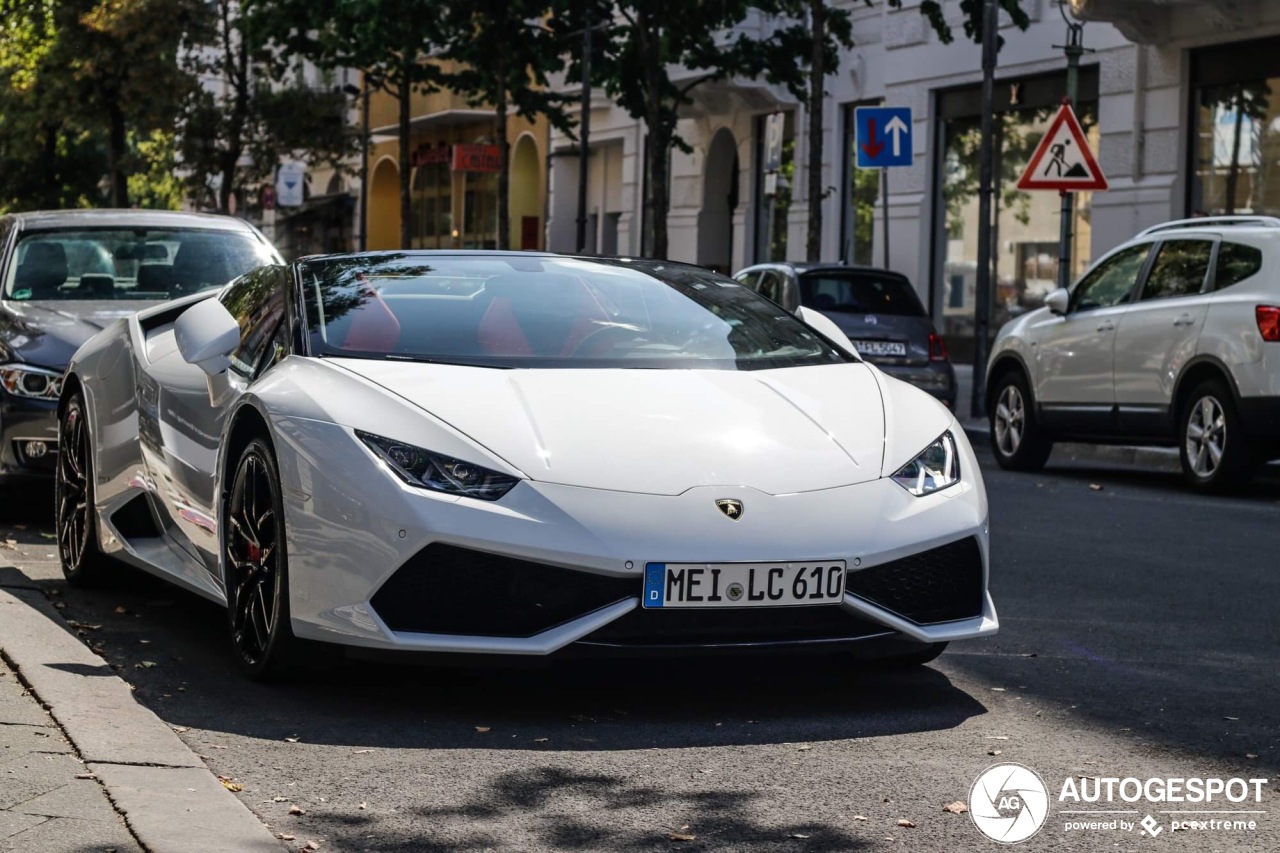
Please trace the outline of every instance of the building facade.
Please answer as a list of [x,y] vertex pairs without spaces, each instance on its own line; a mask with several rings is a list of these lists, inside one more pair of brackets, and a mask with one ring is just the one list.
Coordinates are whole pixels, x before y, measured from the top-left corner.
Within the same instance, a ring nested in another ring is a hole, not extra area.
[[[411,107],[409,163],[399,162],[398,100],[379,90],[370,100],[370,121],[373,143],[369,158],[368,245],[369,250],[404,248],[425,249],[493,249],[499,245],[497,230],[498,151],[493,110],[471,108],[461,96],[445,91],[414,95]],[[509,115],[507,134],[510,162],[509,203],[511,230],[508,236],[510,248],[535,250],[545,248],[547,127],[544,120],[531,122]],[[400,173],[404,168],[410,171],[412,213],[410,246],[401,246]]]
[[[1280,3],[1273,0],[1089,0],[1087,8],[1077,110],[1112,188],[1106,193],[1078,194],[1074,209],[1072,275],[1148,224],[1198,213],[1280,213]],[[822,258],[889,266],[911,277],[961,362],[972,352],[977,252],[981,95],[980,48],[962,39],[959,0],[944,0],[944,10],[958,31],[955,43],[942,45],[911,1],[900,10],[850,1],[856,49],[843,55],[838,71],[828,77],[824,128]],[[807,223],[805,111],[782,91],[759,81],[700,84],[678,130],[694,152],[673,151],[669,257],[730,271],[767,259],[803,259]],[[1060,213],[1057,193],[1023,193],[1014,186],[1068,89],[1063,45],[1068,31],[1057,0],[1022,0],[1032,24],[1023,32],[1004,21],[995,100],[996,200],[993,218],[993,263],[996,286],[994,328],[1010,316],[1037,306],[1057,284]],[[603,98],[593,103],[588,192],[588,252],[645,254],[641,241],[643,128]],[[854,167],[856,106],[881,104],[913,108],[914,165],[881,173]],[[574,141],[553,132],[550,143],[548,247],[557,251],[574,251],[578,163]],[[783,166],[771,217],[762,164],[765,117],[784,113]],[[754,18],[746,26],[767,35],[770,22]]]

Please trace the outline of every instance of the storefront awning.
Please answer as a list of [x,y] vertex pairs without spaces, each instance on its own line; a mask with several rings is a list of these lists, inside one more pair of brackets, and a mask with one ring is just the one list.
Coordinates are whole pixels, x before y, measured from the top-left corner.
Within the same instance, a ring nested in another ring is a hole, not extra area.
[[[471,124],[487,121],[492,123],[495,113],[491,110],[459,109],[451,109],[410,118],[410,132],[414,133],[429,129]],[[399,124],[394,124],[373,129],[372,134],[388,139],[399,138]]]
[[1194,15],[1199,28],[1224,32],[1244,32],[1253,25],[1247,10],[1248,4],[1233,0],[1073,0],[1072,5],[1082,10],[1086,20],[1112,23],[1128,38],[1139,43],[1158,43],[1166,40],[1174,16]]

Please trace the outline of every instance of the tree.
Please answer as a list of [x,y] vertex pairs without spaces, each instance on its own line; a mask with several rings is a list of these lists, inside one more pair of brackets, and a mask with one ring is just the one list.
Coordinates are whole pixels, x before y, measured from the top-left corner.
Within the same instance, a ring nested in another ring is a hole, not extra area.
[[413,93],[433,90],[440,82],[441,70],[435,62],[426,61],[430,48],[440,45],[440,19],[444,6],[436,0],[245,0],[244,6],[255,42],[279,47],[278,58],[284,60],[301,55],[326,68],[352,67],[363,72],[364,84],[385,91],[398,101],[398,125],[401,228],[401,247],[410,246],[412,220],[410,185],[410,124]]
[[196,84],[192,77],[179,65],[179,50],[191,34],[200,31],[205,8],[201,0],[60,0],[50,5],[57,36],[48,58],[54,66],[69,69],[73,83],[73,104],[105,125],[110,204],[123,207],[129,204],[128,176],[137,163],[130,164],[129,135],[132,131],[144,137],[155,131],[171,130],[187,92]]
[[560,130],[571,133],[571,124],[563,107],[567,97],[550,90],[547,75],[563,68],[562,47],[554,32],[542,25],[541,18],[549,9],[547,0],[474,0],[465,4],[446,4],[441,13],[442,59],[450,61],[450,67],[441,71],[440,84],[465,96],[472,107],[492,107],[495,112],[495,137],[499,148],[497,248],[510,248],[510,150],[507,125],[510,112],[530,121],[542,113]]
[[[830,5],[829,0],[783,0],[780,10],[799,22],[780,31],[769,49],[782,54],[770,61],[770,66],[777,68],[792,94],[806,106],[808,120],[807,189],[808,222],[805,258],[811,262],[821,261],[822,203],[827,193],[822,185],[822,170],[825,138],[823,132],[825,97],[825,78],[839,69],[840,47],[850,49],[854,47],[849,11],[846,7]],[[948,44],[954,40],[954,34],[938,0],[923,0],[918,8],[943,43]],[[962,0],[960,7],[964,15],[963,28],[967,36],[976,42],[981,40],[984,3],[980,0]],[[1018,27],[1025,30],[1030,20],[1020,5],[1021,0],[1000,0],[1000,5]],[[807,85],[801,88],[792,69],[777,60],[788,55],[808,57],[797,69],[804,67]],[[902,0],[885,0],[889,8],[902,9]],[[865,5],[872,6],[874,0],[862,0]]]
[[[668,251],[667,217],[670,205],[669,158],[671,147],[692,150],[676,131],[681,109],[692,102],[691,93],[700,85],[738,75],[773,74],[781,69],[762,67],[761,57],[777,58],[776,52],[761,53],[759,41],[733,30],[753,8],[776,8],[776,0],[704,0],[690,4],[687,0],[580,0],[556,11],[551,27],[563,34],[581,30],[590,21],[597,22],[593,39],[592,76],[622,108],[645,125],[648,137],[644,155],[644,209],[643,248],[648,255],[664,259]],[[582,55],[572,59],[569,80],[581,79]],[[794,68],[794,56],[786,60]]]
[[200,87],[191,93],[183,113],[181,155],[192,196],[202,202],[210,192],[210,183],[217,183],[216,209],[228,213],[231,199],[247,188],[269,180],[282,157],[294,155],[313,165],[323,162],[338,163],[353,150],[355,140],[346,124],[346,96],[332,89],[312,89],[303,84],[284,80],[289,65],[246,30],[246,22],[236,0],[213,0],[214,19],[203,43],[190,51],[185,61],[189,70],[205,79],[217,79],[219,87]]

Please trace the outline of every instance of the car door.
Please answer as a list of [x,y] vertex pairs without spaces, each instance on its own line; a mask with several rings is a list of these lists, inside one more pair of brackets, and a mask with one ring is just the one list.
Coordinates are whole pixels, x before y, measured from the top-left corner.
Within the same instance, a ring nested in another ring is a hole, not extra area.
[[240,324],[242,342],[231,357],[231,367],[226,373],[229,392],[220,396],[216,406],[212,401],[206,376],[200,368],[184,361],[174,345],[145,367],[143,382],[152,386],[150,393],[158,403],[145,412],[140,408],[140,432],[151,435],[154,447],[143,455],[171,536],[211,571],[216,571],[218,546],[214,471],[224,418],[238,396],[254,378],[285,315],[287,270],[282,266],[262,267],[236,280],[218,297]]
[[1147,268],[1153,246],[1149,242],[1122,248],[1099,263],[1073,289],[1066,316],[1048,316],[1029,331],[1029,341],[1035,352],[1035,397],[1045,424],[1052,429],[1088,432],[1107,429],[1111,424],[1115,401],[1113,371],[1115,332]]
[[1173,427],[1169,412],[1176,380],[1185,364],[1194,356],[1198,339],[1208,313],[1209,299],[1205,294],[1217,242],[1212,237],[1180,237],[1164,239],[1157,249],[1139,296],[1123,315],[1116,333],[1114,366],[1116,400],[1121,430],[1126,433],[1158,435],[1166,433]]

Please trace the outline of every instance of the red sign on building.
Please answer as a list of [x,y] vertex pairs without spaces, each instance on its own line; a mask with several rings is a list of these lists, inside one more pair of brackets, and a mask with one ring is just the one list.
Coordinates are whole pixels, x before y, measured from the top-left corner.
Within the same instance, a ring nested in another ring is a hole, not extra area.
[[416,167],[420,166],[449,164],[451,160],[451,149],[445,142],[433,146],[429,143],[425,143],[412,152],[410,159],[411,165]]
[[454,171],[471,172],[484,172],[495,173],[500,171],[500,153],[498,145],[472,144],[455,144],[453,150],[452,167]]

